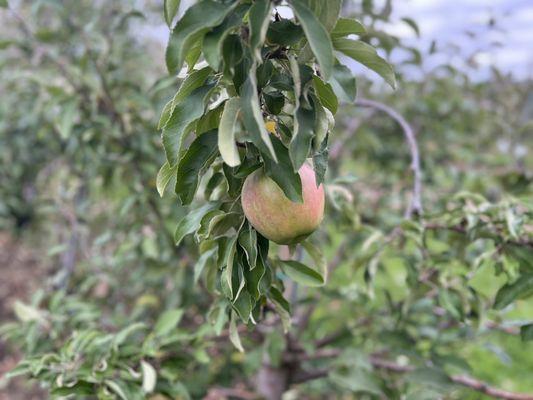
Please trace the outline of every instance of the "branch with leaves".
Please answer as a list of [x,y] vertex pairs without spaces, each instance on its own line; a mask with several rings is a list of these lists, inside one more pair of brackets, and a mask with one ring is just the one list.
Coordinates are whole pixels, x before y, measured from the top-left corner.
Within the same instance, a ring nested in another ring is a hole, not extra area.
[[[183,205],[192,205],[189,214],[178,223],[175,238],[178,245],[187,235],[194,235],[202,254],[195,268],[206,273],[206,287],[217,296],[238,347],[236,321],[254,325],[262,318],[264,304],[271,304],[281,317],[285,328],[290,325],[290,305],[284,297],[285,283],[279,273],[310,286],[324,285],[326,278],[326,265],[320,249],[307,240],[300,245],[305,252],[304,262],[269,257],[270,242],[244,214],[241,206],[243,183],[257,171],[271,179],[286,198],[295,203],[303,202],[302,168],[312,164],[317,187],[324,183],[328,156],[328,139],[340,101],[355,101],[355,78],[349,69],[339,61],[336,54],[342,54],[372,69],[394,87],[395,79],[392,67],[365,41],[350,39],[351,35],[362,36],[366,30],[358,20],[339,17],[341,1],[329,2],[327,10],[319,2],[298,0],[288,1],[294,17],[284,19],[278,11],[278,2],[259,0],[252,2],[202,0],[189,8],[175,24],[176,3],[165,2],[165,18],[172,30],[166,52],[166,62],[169,72],[185,77],[176,94],[164,107],[159,124],[166,160],[157,177],[158,192],[162,195],[170,184]],[[199,186],[206,187],[202,197],[197,192]]]
[[[463,386],[496,399],[513,400],[533,400],[533,395],[528,394],[516,393],[492,387],[491,385],[466,375],[453,375],[446,378],[452,383]],[[369,361],[374,368],[381,369],[397,373],[411,373],[416,371],[417,367],[407,364],[400,364],[386,359],[376,355],[369,356]],[[317,351],[313,354],[297,354],[289,360],[303,362],[325,358],[335,358],[341,355],[342,351],[338,349],[325,349]],[[322,369],[318,370],[303,370],[296,375],[295,379],[295,383],[301,383],[325,377],[329,375],[331,371],[328,369]]]

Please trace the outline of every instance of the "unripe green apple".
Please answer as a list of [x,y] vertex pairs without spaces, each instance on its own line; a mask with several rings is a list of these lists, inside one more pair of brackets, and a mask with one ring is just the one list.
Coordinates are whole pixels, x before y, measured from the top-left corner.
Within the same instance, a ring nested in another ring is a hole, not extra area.
[[303,240],[317,229],[323,218],[324,213],[325,197],[323,185],[317,187],[314,172],[311,166],[305,163],[298,172],[301,179],[303,203],[293,202],[287,198],[279,186],[260,169],[255,171],[246,178],[243,186],[241,200],[245,216],[253,227],[266,238],[279,244],[294,244]]

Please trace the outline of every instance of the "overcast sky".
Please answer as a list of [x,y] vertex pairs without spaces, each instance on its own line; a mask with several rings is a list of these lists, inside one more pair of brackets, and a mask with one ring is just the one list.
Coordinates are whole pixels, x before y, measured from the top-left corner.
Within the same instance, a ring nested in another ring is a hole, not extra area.
[[[399,22],[392,27],[391,31],[406,38],[416,46],[425,49],[434,38],[444,47],[458,46],[461,54],[469,56],[476,50],[481,50],[474,59],[479,65],[479,69],[475,74],[480,77],[486,76],[490,65],[494,65],[506,72],[511,72],[519,78],[533,77],[533,0],[464,0],[460,1],[438,0],[401,0],[394,2],[395,8],[394,14],[396,18],[408,15],[414,18],[420,26],[421,32],[421,39],[415,39],[407,26]],[[497,29],[487,30],[488,20],[495,18]],[[476,37],[468,36],[467,32],[474,33]]]
[[[475,53],[474,60],[478,66],[476,70],[468,69],[470,75],[475,79],[482,79],[489,76],[491,66],[496,66],[504,72],[510,72],[518,78],[533,78],[533,0],[393,0],[394,10],[391,23],[385,27],[387,31],[400,37],[407,43],[426,53],[433,39],[439,44],[439,56],[425,57],[424,68],[429,69],[446,61],[462,69],[467,69],[463,60]],[[151,37],[165,45],[168,37],[168,28],[164,25],[144,27],[141,34]],[[421,37],[417,38],[413,32],[400,18],[408,16],[417,22],[421,31]],[[487,25],[492,17],[496,22],[496,29],[488,30]],[[184,0],[181,5],[180,15],[192,1]],[[393,54],[392,63],[401,61],[402,54]],[[353,67],[357,72],[369,74],[353,62]],[[374,0],[377,5],[384,0]]]

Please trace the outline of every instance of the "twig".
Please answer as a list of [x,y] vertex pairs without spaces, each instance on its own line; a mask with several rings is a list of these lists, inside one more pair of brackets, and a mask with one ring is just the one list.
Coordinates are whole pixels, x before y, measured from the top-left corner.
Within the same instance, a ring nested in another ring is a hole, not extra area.
[[411,167],[414,176],[411,200],[405,212],[405,217],[410,218],[414,213],[418,214],[422,214],[423,210],[422,203],[422,176],[420,159],[418,146],[415,133],[410,125],[401,114],[394,109],[380,102],[368,99],[360,98],[354,103],[363,107],[371,107],[386,113],[400,125],[402,129],[411,154]]
[[[494,398],[509,400],[533,400],[533,395],[511,392],[492,387],[487,383],[465,375],[454,375],[449,377],[452,382],[479,392]],[[370,356],[369,361],[375,368],[384,369],[392,372],[403,373],[413,372],[416,368],[411,365],[403,365],[375,356]],[[293,381],[295,383],[302,383],[307,381],[324,377],[329,374],[329,370],[325,369],[303,371],[295,375]],[[340,349],[331,349],[319,351],[311,355],[300,356],[298,360],[305,361],[322,358],[336,357],[343,353]]]
[[328,369],[317,369],[319,370],[315,370],[305,371],[303,370],[296,373],[292,378],[291,383],[303,383],[308,381],[325,377],[329,375],[330,370]]
[[307,353],[289,353],[284,355],[284,362],[299,362],[310,361],[323,358],[335,358],[341,354],[340,350],[336,349],[318,349],[315,353],[311,354]]
[[533,395],[517,393],[506,391],[500,389],[494,388],[483,382],[464,375],[459,375],[457,376],[452,376],[451,379],[453,382],[470,388],[474,390],[495,398],[503,399],[508,400],[533,400]]
[[230,397],[239,399],[244,400],[256,400],[260,397],[256,394],[243,388],[227,388],[217,387],[209,390],[207,394],[204,398],[204,400],[218,400]]

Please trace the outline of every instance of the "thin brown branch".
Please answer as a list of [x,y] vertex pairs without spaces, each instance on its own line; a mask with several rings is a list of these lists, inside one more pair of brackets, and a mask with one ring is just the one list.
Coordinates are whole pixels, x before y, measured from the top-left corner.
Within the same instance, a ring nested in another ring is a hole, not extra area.
[[411,168],[414,177],[413,182],[412,197],[408,206],[405,212],[405,217],[410,218],[413,213],[421,214],[423,210],[422,203],[422,175],[420,158],[418,145],[414,131],[410,125],[401,114],[389,106],[377,101],[361,98],[356,100],[355,104],[360,106],[373,108],[381,111],[387,114],[399,124],[403,131],[411,156]]
[[319,369],[315,370],[305,371],[306,370],[299,371],[293,375],[291,382],[295,384],[307,382],[308,381],[317,379],[325,377],[329,375],[329,369]]
[[507,400],[533,400],[533,394],[528,394],[516,393],[494,388],[483,382],[467,376],[461,375],[456,376],[452,376],[451,379],[454,383],[464,386],[468,387],[471,389],[487,395],[491,397],[496,398]]
[[[533,395],[529,394],[517,393],[495,388],[484,382],[465,375],[454,375],[449,377],[451,381],[457,384],[479,392],[491,397],[506,400],[533,400]],[[375,356],[370,356],[370,362],[376,368],[399,373],[406,373],[414,371],[416,368],[411,365],[403,365]],[[324,377],[330,372],[326,369],[318,369],[320,370],[302,371],[296,374],[293,379],[293,383],[302,383],[307,381]],[[331,349],[327,350],[318,351],[314,354],[310,355],[300,355],[298,359],[302,361],[306,361],[323,358],[336,357],[343,353],[340,349]]]
[[217,387],[209,390],[207,394],[204,398],[204,400],[219,400],[229,398],[234,398],[244,400],[258,400],[260,397],[256,394],[243,388],[227,388]]
[[300,353],[288,353],[284,355],[284,361],[288,363],[301,362],[310,361],[319,359],[324,358],[333,358],[338,357],[341,353],[341,351],[337,349],[318,349],[315,353],[311,354],[302,352]]
[[335,342],[339,339],[345,336],[348,332],[346,328],[343,328],[338,331],[326,336],[321,339],[317,340],[315,343],[316,347],[319,348],[325,347]]

